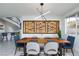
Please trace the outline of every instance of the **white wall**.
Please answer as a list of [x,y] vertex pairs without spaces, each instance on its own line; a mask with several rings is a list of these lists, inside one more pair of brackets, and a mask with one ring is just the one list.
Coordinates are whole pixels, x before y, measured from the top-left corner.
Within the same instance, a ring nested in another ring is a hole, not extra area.
[[[58,35],[56,34],[23,34],[23,20],[36,20],[34,19],[27,19],[26,17],[22,17],[24,18],[21,18],[21,22],[22,24],[21,29],[22,27],[21,34],[21,38],[28,37],[58,37]],[[60,28],[63,34],[64,32],[65,34],[65,30],[63,29],[65,29],[65,25],[63,24],[65,24],[63,19],[56,18],[58,19],[52,18],[52,20],[59,20],[60,22]],[[47,20],[51,20],[51,18],[49,19],[48,17]],[[39,20],[38,18],[37,20]]]
[[4,26],[5,23],[6,22],[0,19],[0,24],[4,25],[3,26],[3,30],[0,30],[0,34],[2,32],[5,32],[5,24]]
[[[5,17],[2,17],[2,20],[3,20],[10,23],[20,28],[19,24],[16,23],[16,22],[14,22],[17,19],[13,18],[12,20],[9,19]],[[14,21],[12,21],[13,19]],[[14,19],[15,19],[15,20]]]
[[[18,27],[13,24],[9,23],[10,22],[5,22],[5,32],[16,32],[20,30]],[[7,31],[7,29],[8,29],[8,30]]]
[[0,31],[0,33],[5,32],[15,32],[19,31],[19,28],[16,26],[15,25],[3,20],[0,20],[0,23],[4,25],[4,30],[2,31]]

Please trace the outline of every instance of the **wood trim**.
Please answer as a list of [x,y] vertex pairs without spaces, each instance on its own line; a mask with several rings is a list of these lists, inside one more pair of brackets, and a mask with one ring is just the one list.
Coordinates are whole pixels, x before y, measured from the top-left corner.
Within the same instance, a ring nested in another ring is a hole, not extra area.
[[[36,42],[45,44],[49,41],[47,40],[51,40],[58,43],[70,43],[70,42],[66,40],[62,40],[58,38],[37,38],[33,40],[36,40]],[[26,43],[32,40],[34,38],[30,37],[26,37],[24,38],[23,38],[19,40],[15,41],[18,43]]]

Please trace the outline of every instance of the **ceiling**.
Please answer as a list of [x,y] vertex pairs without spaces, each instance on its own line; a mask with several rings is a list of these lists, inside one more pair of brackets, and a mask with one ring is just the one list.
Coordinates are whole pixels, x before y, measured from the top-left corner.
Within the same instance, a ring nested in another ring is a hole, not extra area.
[[[38,7],[40,10],[40,4],[38,3],[0,3],[0,17],[14,16],[34,16],[35,17],[40,15],[38,11],[37,10]],[[65,15],[73,10],[78,7],[79,7],[79,4],[77,3],[45,3],[43,7],[44,12],[50,11],[51,12],[46,15],[47,16],[54,16],[61,17]]]

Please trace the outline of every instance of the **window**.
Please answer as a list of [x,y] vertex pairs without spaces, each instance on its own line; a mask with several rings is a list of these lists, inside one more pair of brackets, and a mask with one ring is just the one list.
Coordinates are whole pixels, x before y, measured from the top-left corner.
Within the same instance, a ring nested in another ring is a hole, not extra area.
[[79,36],[79,17],[77,17],[77,33]]
[[66,33],[69,34],[76,34],[76,17],[69,17],[71,18],[67,18],[66,21]]

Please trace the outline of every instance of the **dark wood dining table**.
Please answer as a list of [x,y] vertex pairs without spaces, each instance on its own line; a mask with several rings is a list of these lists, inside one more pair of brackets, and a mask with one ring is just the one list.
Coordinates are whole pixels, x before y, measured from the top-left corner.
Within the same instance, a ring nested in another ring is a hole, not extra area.
[[60,50],[59,56],[62,56],[62,43],[71,43],[69,41],[60,39],[58,38],[31,38],[25,37],[27,38],[22,38],[22,39],[15,41],[18,43],[23,43],[24,45],[24,56],[26,56],[26,46],[27,42],[28,42],[32,41],[30,40],[35,41],[39,43],[45,44],[49,42],[50,39],[51,41],[59,43],[59,52]]

